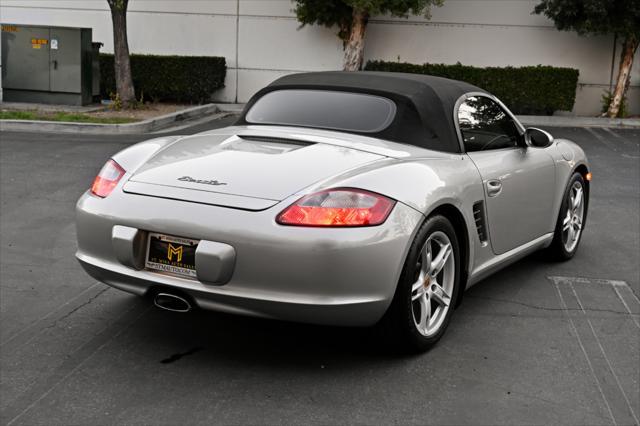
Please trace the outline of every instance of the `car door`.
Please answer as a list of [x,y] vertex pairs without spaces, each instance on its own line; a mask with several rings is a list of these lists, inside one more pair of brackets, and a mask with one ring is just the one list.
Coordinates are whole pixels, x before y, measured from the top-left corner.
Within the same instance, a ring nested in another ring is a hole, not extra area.
[[475,164],[482,178],[484,187],[487,219],[491,244],[495,254],[502,254],[552,231],[549,227],[549,215],[552,207],[555,184],[555,167],[553,159],[546,149],[527,147],[523,141],[524,128],[498,103],[487,95],[468,96],[461,104],[457,114],[460,131],[467,154]]

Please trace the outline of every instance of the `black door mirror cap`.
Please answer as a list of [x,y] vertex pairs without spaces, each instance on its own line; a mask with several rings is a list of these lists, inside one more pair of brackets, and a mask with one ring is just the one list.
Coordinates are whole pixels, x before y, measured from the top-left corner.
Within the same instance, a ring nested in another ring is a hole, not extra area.
[[545,148],[553,145],[554,139],[552,135],[546,131],[538,128],[531,127],[526,129],[525,134],[525,140],[528,146],[539,148]]

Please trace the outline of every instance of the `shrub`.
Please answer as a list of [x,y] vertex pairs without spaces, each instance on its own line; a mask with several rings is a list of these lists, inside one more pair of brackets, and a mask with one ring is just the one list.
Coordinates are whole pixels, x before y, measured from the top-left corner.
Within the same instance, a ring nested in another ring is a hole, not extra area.
[[495,95],[511,109],[515,114],[552,115],[555,110],[572,110],[574,105],[579,72],[577,69],[546,66],[504,67],[487,67],[483,68],[463,65],[459,63],[454,65],[434,64],[416,64],[380,61],[369,61],[364,70],[416,73],[443,77],[467,82],[483,89]]
[[[130,55],[133,80],[137,98],[150,99],[154,101],[171,101],[197,103],[208,102],[213,92],[223,87],[226,73],[225,57],[177,56],[139,55]],[[116,92],[114,64],[114,56],[110,54],[100,54],[100,67],[101,95],[105,98],[109,98],[111,94]]]
[[[608,112],[609,107],[612,100],[613,96],[611,92],[607,90],[602,94],[601,98],[601,102],[602,106],[601,111],[604,114]],[[625,118],[628,116],[627,109],[627,98],[623,96],[616,118]]]

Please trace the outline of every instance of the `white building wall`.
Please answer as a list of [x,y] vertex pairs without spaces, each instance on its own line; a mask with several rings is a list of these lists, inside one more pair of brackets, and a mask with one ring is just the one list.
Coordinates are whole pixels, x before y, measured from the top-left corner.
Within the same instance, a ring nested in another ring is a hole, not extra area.
[[[367,32],[365,59],[397,60],[415,63],[462,63],[466,65],[497,66],[547,65],[573,67],[580,70],[580,82],[574,112],[580,115],[595,115],[600,111],[600,96],[610,86],[613,48],[612,36],[580,37],[571,32],[558,32],[545,17],[530,14],[538,0],[446,0],[443,7],[433,9],[431,21],[417,15],[408,18],[378,17],[371,20]],[[300,71],[341,69],[342,60],[342,43],[335,35],[335,30],[312,26],[299,29],[290,0],[130,0],[128,19],[129,46],[132,53],[225,56],[228,68],[225,88],[215,94],[215,100],[227,102],[246,102],[253,93],[279,76],[292,72]],[[93,39],[104,43],[103,52],[113,52],[113,45],[110,14],[106,0],[1,0],[0,5],[0,21],[6,23],[84,27],[93,27]],[[629,100],[632,113],[640,114],[640,54],[634,63]]]

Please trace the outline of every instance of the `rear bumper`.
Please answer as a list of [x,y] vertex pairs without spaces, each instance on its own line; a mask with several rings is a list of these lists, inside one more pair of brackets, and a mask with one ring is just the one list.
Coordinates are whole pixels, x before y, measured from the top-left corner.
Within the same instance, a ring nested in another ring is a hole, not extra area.
[[181,294],[186,294],[201,309],[251,316],[300,322],[332,325],[361,326],[374,324],[388,308],[387,299],[349,300],[345,298],[331,299],[325,297],[307,298],[303,300],[296,298],[286,298],[273,295],[269,298],[248,294],[228,294],[208,290],[195,283],[176,282],[174,278],[145,271],[139,271],[135,273],[115,265],[99,266],[100,262],[95,259],[89,259],[79,255],[78,260],[85,271],[95,279],[118,289],[142,296],[148,293],[162,290],[168,292],[177,290]]
[[[380,319],[391,302],[413,234],[423,217],[420,213],[398,202],[385,224],[368,228],[331,229],[288,227],[277,225],[274,219],[278,212],[293,201],[288,199],[267,210],[254,212],[130,194],[115,191],[109,198],[99,199],[86,194],[79,201],[77,207],[78,260],[87,273],[98,280],[119,289],[140,295],[162,288],[187,294],[200,308],[244,315],[322,324],[364,326],[373,324]],[[234,267],[229,280],[223,286],[135,268],[119,260],[112,239],[113,226],[127,226],[146,232],[159,232],[184,237],[223,243],[232,246],[236,254]]]

